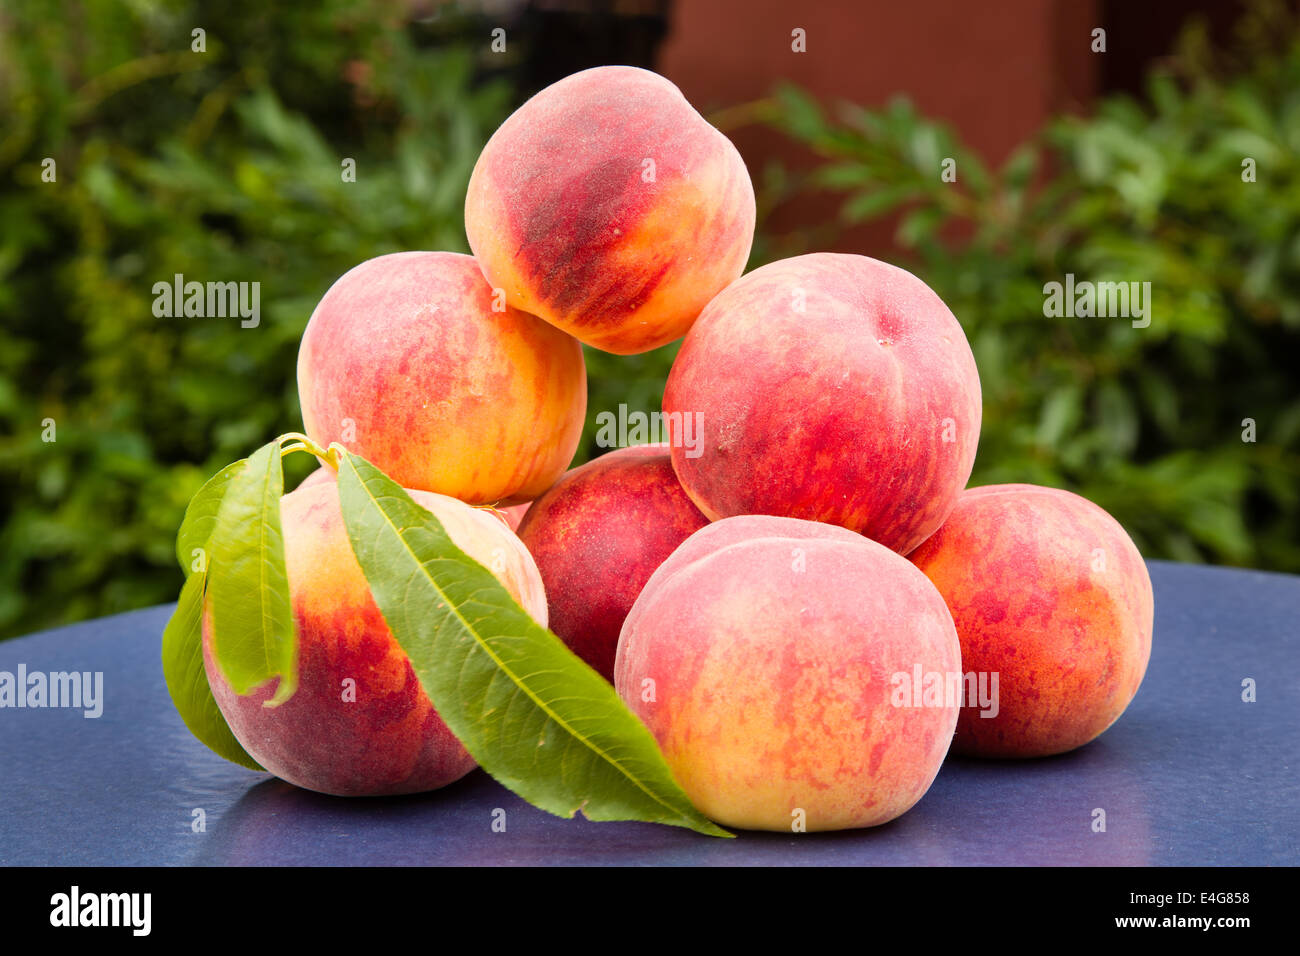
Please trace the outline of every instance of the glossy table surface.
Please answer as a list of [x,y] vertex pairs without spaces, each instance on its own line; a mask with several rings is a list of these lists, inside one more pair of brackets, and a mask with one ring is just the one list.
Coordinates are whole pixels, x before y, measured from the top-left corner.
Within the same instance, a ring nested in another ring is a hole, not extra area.
[[[656,825],[562,820],[530,807],[479,771],[441,791],[412,797],[351,800],[314,794],[221,760],[192,737],[171,705],[160,670],[160,635],[172,608],[152,608],[0,643],[0,671],[103,671],[103,713],[96,719],[68,709],[0,709],[0,865],[512,864],[717,865],[1271,865],[1300,863],[1300,784],[1297,779],[1300,723],[1300,577],[1150,562],[1157,607],[1153,654],[1145,681],[1127,713],[1104,736],[1074,753],[1036,761],[994,762],[949,758],[925,799],[895,822],[872,830],[819,834],[742,834],[724,841]],[[1243,680],[1255,681],[1256,702],[1243,702]],[[1096,808],[1105,809],[1106,832],[1093,832]]]

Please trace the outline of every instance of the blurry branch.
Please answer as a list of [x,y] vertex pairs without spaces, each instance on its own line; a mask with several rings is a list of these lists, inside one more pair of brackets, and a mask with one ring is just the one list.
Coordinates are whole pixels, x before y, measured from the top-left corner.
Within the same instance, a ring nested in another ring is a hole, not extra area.
[[74,93],[71,108],[71,119],[74,124],[87,121],[104,100],[132,86],[162,77],[200,70],[212,65],[220,53],[214,49],[201,55],[187,51],[156,54],[129,61],[111,69],[89,81]]
[[705,119],[718,130],[728,135],[738,129],[753,125],[771,124],[779,118],[779,103],[775,98],[770,97],[734,105],[715,111]]
[[6,169],[24,155],[32,142],[35,126],[35,117],[40,103],[35,94],[29,94],[18,98],[12,105],[12,111],[5,124],[11,126],[4,138],[0,138],[0,169]]
[[251,81],[250,71],[244,70],[232,75],[203,97],[193,117],[182,135],[186,147],[197,148],[210,136],[213,129],[223,113],[227,110],[237,94],[253,85]]

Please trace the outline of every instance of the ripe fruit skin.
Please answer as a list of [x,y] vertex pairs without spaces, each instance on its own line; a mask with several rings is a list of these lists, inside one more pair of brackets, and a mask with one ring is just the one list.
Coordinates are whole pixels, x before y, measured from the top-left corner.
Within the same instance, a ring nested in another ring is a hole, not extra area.
[[568,472],[556,485],[537,500],[519,527],[519,536],[536,561],[546,588],[551,629],[591,666],[612,682],[615,652],[624,619],[651,573],[691,534],[708,523],[681,488],[672,469],[666,444],[631,447],[612,451]]
[[[318,479],[280,499],[288,582],[298,635],[299,685],[293,697],[274,709],[262,706],[273,695],[279,679],[271,680],[243,698],[235,693],[218,670],[212,655],[211,607],[205,607],[203,638],[205,667],[215,700],[240,744],[268,771],[295,785],[318,792],[346,796],[401,794],[435,789],[461,778],[476,764],[435,711],[417,679],[412,665],[388,628],[352,552],[343,522],[336,482]],[[494,572],[527,611],[545,625],[546,605],[541,579],[526,549],[498,518],[444,496],[410,490],[415,501],[435,514],[458,546]],[[355,702],[345,701],[345,680],[355,681]]]
[[959,646],[951,619],[938,593],[906,560],[875,542],[834,526],[766,516],[740,516],[710,524],[686,541],[647,583],[623,627],[615,668],[615,685],[622,698],[654,734],[675,777],[699,810],[725,826],[790,832],[800,822],[810,831],[874,826],[892,820],[914,805],[930,786],[947,751],[957,717],[957,703],[940,701],[934,706],[896,706],[893,679],[897,673],[960,671]]
[[525,501],[545,490],[564,472],[576,449],[585,415],[586,377],[580,343],[538,319],[510,307],[494,312],[494,297],[471,256],[440,252],[408,252],[382,256],[361,263],[335,282],[315,309],[301,342],[298,363],[298,387],[306,433],[322,447],[336,441],[373,463],[404,487],[445,494],[473,504]]
[[517,531],[524,516],[530,508],[532,502],[525,502],[508,506],[498,509],[496,513],[505,521],[512,531]]
[[542,318],[596,348],[619,354],[644,352],[682,337],[708,301],[743,271],[753,239],[755,211],[753,187],[742,159],[729,140],[705,121],[670,81],[649,71],[623,66],[604,66],[573,74],[539,92],[503,123],[483,149],[469,181],[465,212],[467,238],[490,286],[504,289],[510,304]]
[[945,524],[910,557],[934,583],[952,611],[960,639],[964,669],[999,674],[998,715],[982,718],[978,709],[962,708],[953,752],[986,757],[1037,757],[1066,752],[1094,740],[1120,716],[1137,692],[1150,656],[1154,611],[1153,593],[1145,562],[1124,529],[1104,510],[1080,496],[1061,490],[1022,484],[986,486],[965,490]]
[[[862,536],[837,526],[789,518],[761,515],[752,515],[724,519],[708,524],[690,536],[665,559],[642,588],[643,592],[697,560],[731,545],[757,538],[767,537],[789,539],[825,538],[853,543],[858,542]],[[644,609],[644,604],[639,608],[635,605],[629,613],[623,630],[627,631],[635,627],[634,621]]]
[[[672,463],[686,491],[710,518],[749,514],[771,514],[832,523],[857,531],[905,555],[940,526],[972,472],[981,419],[981,390],[973,356],[960,325],[936,294],[909,272],[863,256],[819,253],[774,262],[747,274],[711,301],[685,339],[667,380],[663,406],[672,430]],[[700,443],[693,458],[676,435],[685,414],[692,416]]]
[[301,481],[294,490],[301,490],[322,483],[333,483],[336,479],[336,473],[333,468],[326,465],[321,465]]

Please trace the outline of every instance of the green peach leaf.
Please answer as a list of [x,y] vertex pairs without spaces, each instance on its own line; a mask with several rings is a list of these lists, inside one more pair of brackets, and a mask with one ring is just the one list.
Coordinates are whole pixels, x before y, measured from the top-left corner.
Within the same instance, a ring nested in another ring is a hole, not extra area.
[[491,572],[456,547],[437,518],[414,502],[401,487],[364,459],[343,453],[338,470],[342,511],[351,545],[386,622],[411,661],[419,681],[440,716],[484,770],[528,802],[558,816],[571,818],[579,809],[591,820],[638,820],[687,827],[708,835],[731,836],[700,814],[677,784],[652,735],[624,704],[612,687],[550,632],[535,622]]
[[247,460],[242,459],[225,467],[210,478],[196,493],[188,504],[176,539],[177,559],[187,577],[196,571],[193,565],[201,556],[195,552],[205,551],[213,529],[220,504],[232,477],[243,468]]
[[242,747],[229,728],[213,697],[204,666],[201,634],[203,597],[206,575],[200,572],[189,575],[183,587],[176,609],[164,631],[162,641],[162,660],[165,679],[171,699],[185,724],[198,740],[222,757],[253,770],[264,770]]
[[297,643],[287,578],[281,524],[280,500],[284,489],[279,441],[268,443],[247,459],[246,465],[232,476],[218,510],[208,548],[208,598],[212,611],[212,649],[217,666],[235,691],[241,695],[276,677],[280,678],[275,696],[265,704],[273,707],[292,697],[297,685]]

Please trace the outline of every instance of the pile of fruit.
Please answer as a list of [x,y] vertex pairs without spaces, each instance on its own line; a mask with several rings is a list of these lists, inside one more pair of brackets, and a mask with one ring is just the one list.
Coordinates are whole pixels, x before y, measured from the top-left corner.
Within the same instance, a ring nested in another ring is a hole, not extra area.
[[[499,768],[495,754],[550,747],[556,727],[588,740],[548,705],[535,741],[509,721],[510,705],[483,704],[467,724],[454,681],[428,680],[407,635],[434,617],[536,703],[547,691],[496,652],[521,634],[517,621],[495,646],[475,630],[491,614],[472,602],[496,586],[453,587],[465,568],[421,546],[411,528],[438,529],[498,582],[569,660],[574,682],[609,681],[693,807],[712,821],[741,828],[823,830],[881,825],[921,799],[948,753],[1025,758],[1077,749],[1113,724],[1136,693],[1149,658],[1154,602],[1144,562],[1123,529],[1099,507],[1069,492],[1020,484],[967,489],[982,421],[979,373],[961,326],[938,296],[910,272],[859,255],[815,254],[775,262],[742,276],[756,221],[753,189],[739,152],[667,80],[644,70],[609,66],[572,75],[535,95],[487,142],[469,182],[465,218],[472,255],[410,251],[365,261],[337,280],[315,309],[301,342],[297,379],[306,433],[295,447],[319,455],[323,468],[280,500],[277,453],[265,487],[279,510],[261,526],[282,533],[282,561],[257,566],[270,595],[281,567],[287,602],[262,599],[259,616],[222,610],[242,598],[231,584],[193,587],[196,674],[168,678],[180,710],[205,743],[226,732],[205,724],[177,683],[206,679],[220,716],[250,762],[304,788],[348,796],[438,789],[480,764],[523,793],[527,776]],[[568,472],[587,415],[583,344],[620,355],[643,352],[685,336],[663,397],[664,443],[620,448]],[[272,681],[222,665],[245,626],[266,629],[277,613],[291,616],[285,661]],[[182,544],[210,543],[194,529],[231,528],[254,512],[200,493],[182,530]],[[370,543],[388,534],[415,573],[375,584],[387,561]],[[362,527],[347,511],[402,500],[421,507]],[[212,537],[209,574],[253,558]],[[407,592],[413,579],[437,598],[413,609]]]

